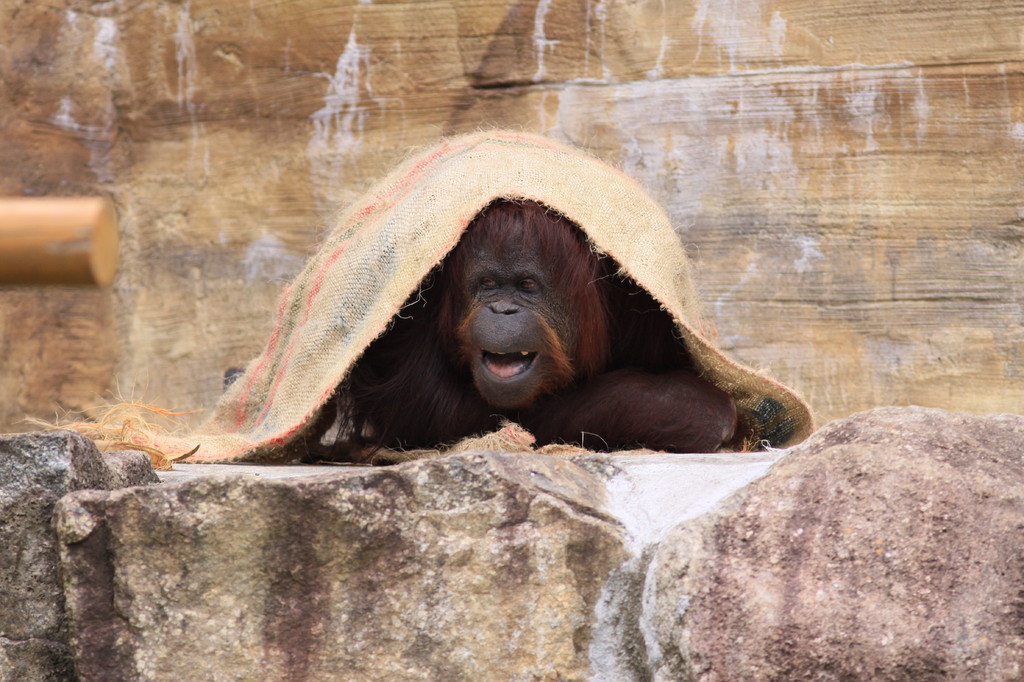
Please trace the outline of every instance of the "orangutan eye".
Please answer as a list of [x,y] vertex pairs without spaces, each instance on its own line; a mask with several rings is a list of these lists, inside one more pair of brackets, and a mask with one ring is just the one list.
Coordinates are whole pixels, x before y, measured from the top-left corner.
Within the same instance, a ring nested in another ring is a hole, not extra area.
[[521,280],[518,285],[520,290],[529,293],[536,292],[539,288],[539,286],[535,280],[530,278],[526,278]]
[[487,277],[482,277],[479,282],[480,287],[484,289],[491,289],[497,287],[497,282],[493,278]]

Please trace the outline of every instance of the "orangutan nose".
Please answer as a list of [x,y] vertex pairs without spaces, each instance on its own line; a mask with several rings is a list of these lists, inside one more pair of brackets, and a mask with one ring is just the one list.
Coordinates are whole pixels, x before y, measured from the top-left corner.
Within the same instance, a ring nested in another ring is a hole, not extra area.
[[488,305],[490,309],[493,313],[507,315],[517,313],[520,309],[520,307],[505,301],[498,301]]

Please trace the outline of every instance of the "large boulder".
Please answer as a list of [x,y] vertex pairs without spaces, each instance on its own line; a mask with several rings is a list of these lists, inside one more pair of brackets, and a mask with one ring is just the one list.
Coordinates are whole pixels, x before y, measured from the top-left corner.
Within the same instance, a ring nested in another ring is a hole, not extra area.
[[52,528],[53,508],[58,499],[70,492],[85,489],[108,489],[158,482],[145,453],[135,452],[100,454],[90,440],[74,432],[59,431],[19,435],[0,435],[0,681],[6,682],[68,679],[73,671],[64,613],[62,590],[58,576],[56,543]]
[[79,675],[85,680],[200,678],[204,679],[515,680],[643,679],[646,667],[638,597],[650,548],[680,522],[705,512],[736,489],[764,474],[779,455],[771,452],[712,455],[578,456],[571,461],[538,455],[477,452],[380,469],[364,468],[176,464],[159,490],[75,494],[61,502],[58,523]]
[[654,554],[649,572],[650,616],[656,634],[647,653],[655,680],[1006,680],[1024,677],[1024,417],[1002,415],[979,417],[918,408],[880,408],[829,424],[777,464],[768,475],[742,490],[718,510],[674,529]]
[[564,459],[477,453],[375,469],[340,470],[333,474],[284,479],[220,474],[151,488],[71,494],[59,503],[57,519],[77,670],[81,680],[259,679],[264,680],[356,679],[361,680],[581,680],[588,676],[592,618],[600,592],[610,573],[628,558],[620,525],[604,511],[604,479]]

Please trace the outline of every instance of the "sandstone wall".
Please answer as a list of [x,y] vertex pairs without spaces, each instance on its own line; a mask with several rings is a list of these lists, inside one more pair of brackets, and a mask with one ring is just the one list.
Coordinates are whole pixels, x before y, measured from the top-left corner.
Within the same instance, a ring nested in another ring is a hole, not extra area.
[[411,148],[445,135],[499,124],[543,133],[588,147],[641,181],[666,205],[698,263],[702,295],[725,348],[803,391],[822,420],[878,404],[914,403],[973,411],[1019,411],[1024,397],[1024,167],[1024,6],[1017,2],[883,2],[579,0],[372,2],[190,0],[186,2],[0,0],[0,194],[109,194],[120,209],[124,263],[113,291],[4,290],[0,304],[0,430],[15,429],[25,413],[51,417],[55,406],[79,411],[101,402],[113,391],[184,410],[210,406],[220,392],[222,370],[253,357],[264,338],[277,291],[315,247],[324,215],[353,198]]

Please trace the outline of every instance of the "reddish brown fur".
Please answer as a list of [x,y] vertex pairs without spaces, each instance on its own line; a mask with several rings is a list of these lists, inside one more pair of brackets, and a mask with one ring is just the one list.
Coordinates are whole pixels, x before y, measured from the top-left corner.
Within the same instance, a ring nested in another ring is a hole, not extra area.
[[[581,230],[565,218],[532,202],[498,201],[479,214],[454,250],[408,302],[387,332],[368,347],[335,398],[341,420],[352,427],[348,438],[357,446],[353,451],[338,447],[333,455],[341,459],[360,459],[359,454],[383,446],[394,448],[434,447],[494,429],[506,418],[523,424],[537,435],[539,443],[566,441],[604,450],[639,446],[678,451],[712,451],[734,436],[737,409],[729,396],[694,374],[690,359],[669,318],[646,291],[620,275],[613,260],[596,255]],[[551,290],[527,303],[521,312],[543,335],[543,353],[552,361],[538,393],[526,407],[503,411],[489,405],[475,388],[469,366],[481,351],[470,343],[471,323],[485,306],[470,275],[482,254],[525,254],[519,259],[552,284]]]
[[596,374],[597,370],[587,373],[585,369],[576,370],[576,367],[587,368],[594,358],[585,356],[574,364],[572,357],[565,351],[556,331],[545,321],[542,326],[546,347],[555,362],[555,367],[551,370],[541,394],[548,394],[566,386],[583,377],[588,377]]
[[505,202],[488,207],[470,224],[462,240],[445,261],[439,283],[443,291],[439,323],[440,329],[457,329],[466,313],[466,296],[458,279],[464,271],[471,254],[485,244],[494,250],[510,250],[526,245],[542,257],[541,266],[557,275],[559,291],[566,294],[579,331],[573,348],[564,350],[560,339],[559,348],[566,351],[575,378],[593,376],[605,368],[610,359],[608,312],[600,282],[607,274],[605,265],[593,252],[587,239],[577,227],[560,215],[538,206],[538,210],[515,211],[513,207],[524,205]]

